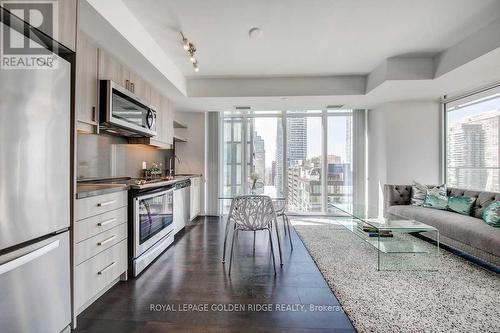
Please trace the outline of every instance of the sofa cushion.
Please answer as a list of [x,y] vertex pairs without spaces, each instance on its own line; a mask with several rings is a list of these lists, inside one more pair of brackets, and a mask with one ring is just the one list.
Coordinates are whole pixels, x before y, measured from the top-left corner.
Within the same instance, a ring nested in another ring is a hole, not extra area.
[[388,210],[389,213],[413,219],[420,222],[436,227],[442,235],[452,239],[500,257],[500,228],[495,228],[486,224],[480,219],[469,216],[461,215],[453,212],[426,208],[417,206],[405,205],[391,206]]
[[458,196],[459,197],[451,196],[448,199],[448,210],[464,215],[470,216],[471,209],[474,204],[476,200],[476,197]]
[[425,200],[422,205],[423,207],[443,210],[447,209],[448,203],[448,197],[446,196],[446,192],[444,189],[444,193],[437,188],[433,188],[428,190],[426,195]]
[[482,215],[485,208],[494,202],[500,201],[500,193],[490,192],[484,192],[462,189],[452,188],[448,188],[448,196],[460,196],[475,197],[477,198],[472,208],[471,215],[477,218],[482,218]]
[[500,202],[496,202],[491,204],[484,210],[482,218],[489,225],[495,227],[500,227]]
[[473,212],[472,214],[474,217],[481,218],[484,211],[489,205],[495,202],[500,201],[500,193],[488,192],[481,192],[478,197],[473,208]]
[[426,198],[427,192],[427,186],[421,184],[415,181],[413,181],[413,183],[411,191],[411,205],[420,206],[422,206]]

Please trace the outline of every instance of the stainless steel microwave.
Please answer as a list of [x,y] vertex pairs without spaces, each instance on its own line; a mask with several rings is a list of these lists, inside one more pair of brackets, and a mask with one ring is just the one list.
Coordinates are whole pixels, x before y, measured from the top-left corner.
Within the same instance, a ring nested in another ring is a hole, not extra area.
[[156,125],[157,113],[145,101],[128,90],[109,80],[100,80],[99,94],[100,130],[110,134],[131,137],[151,137],[156,135]]

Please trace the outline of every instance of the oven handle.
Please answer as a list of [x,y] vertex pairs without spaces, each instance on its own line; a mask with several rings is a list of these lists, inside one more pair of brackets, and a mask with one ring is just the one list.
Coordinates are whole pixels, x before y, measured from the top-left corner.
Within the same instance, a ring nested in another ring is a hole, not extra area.
[[174,188],[170,188],[170,189],[163,191],[153,193],[149,194],[147,193],[140,195],[134,197],[135,200],[138,201],[151,198],[154,197],[162,196],[174,192]]

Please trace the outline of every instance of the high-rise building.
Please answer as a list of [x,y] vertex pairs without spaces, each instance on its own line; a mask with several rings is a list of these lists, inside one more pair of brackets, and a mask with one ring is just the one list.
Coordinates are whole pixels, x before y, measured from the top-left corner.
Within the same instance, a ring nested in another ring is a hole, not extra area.
[[255,172],[262,180],[265,180],[265,143],[261,136],[257,134],[257,132],[254,133],[253,144],[253,152]]
[[288,166],[292,166],[306,159],[307,155],[307,118],[303,117],[297,118],[288,118],[287,127],[287,152]]
[[270,184],[275,186],[277,185],[277,181],[276,176],[277,176],[276,171],[276,167],[277,163],[276,161],[272,161],[271,171],[271,175]]
[[277,125],[277,141],[276,139],[277,144],[276,153],[275,176],[274,181],[275,181],[275,185],[278,190],[284,190],[284,184],[283,171],[284,165],[283,146],[284,142],[283,137],[283,128],[282,124],[278,120]]
[[[303,165],[292,166],[288,170],[288,197],[289,209],[297,211],[321,211],[322,183],[322,175],[321,168],[316,165],[319,163],[320,158],[313,158]],[[351,202],[352,190],[351,164],[346,163],[341,163],[341,156],[329,155],[326,174],[327,178],[327,199],[328,205],[333,204],[344,204]]]
[[[296,118],[292,117],[287,119],[287,162],[284,166],[283,147],[284,142],[283,137],[283,129],[280,123],[278,121],[277,130],[277,140],[278,146],[276,152],[275,184],[278,189],[284,189],[284,185],[288,187],[288,192],[292,191],[290,180],[287,184],[284,184],[284,179],[283,171],[285,167],[288,169],[293,166],[301,165],[305,162],[307,155],[307,118],[303,117]],[[296,176],[296,174],[292,172],[292,175]]]
[[500,135],[500,110],[492,112],[484,113],[477,116],[467,117],[457,122],[452,126],[448,130],[447,164],[448,182],[450,186],[459,187],[466,187],[496,191],[500,189],[500,178],[498,167],[500,163],[499,158],[500,145],[499,141]]

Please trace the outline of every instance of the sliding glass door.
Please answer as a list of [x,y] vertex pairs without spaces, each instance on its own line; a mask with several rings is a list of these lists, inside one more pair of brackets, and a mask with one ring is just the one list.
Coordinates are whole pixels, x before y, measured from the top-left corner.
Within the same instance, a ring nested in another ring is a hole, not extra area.
[[[223,195],[228,196],[249,193],[254,193],[286,198],[288,202],[288,210],[292,213],[311,213],[316,214],[335,213],[333,205],[352,203],[353,172],[352,145],[352,110],[338,110],[334,112],[326,110],[306,110],[304,111],[259,111],[236,113],[226,112],[222,118],[223,127],[224,151],[222,165],[224,166]],[[224,205],[229,206],[229,199]]]

